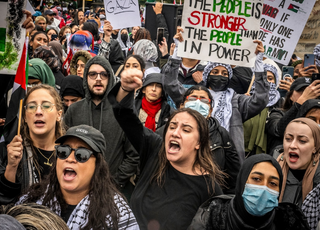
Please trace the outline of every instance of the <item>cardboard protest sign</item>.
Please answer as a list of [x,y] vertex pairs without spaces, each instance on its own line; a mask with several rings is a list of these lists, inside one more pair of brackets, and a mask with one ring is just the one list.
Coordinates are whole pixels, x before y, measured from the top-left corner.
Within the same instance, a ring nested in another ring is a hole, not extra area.
[[259,27],[263,4],[263,0],[246,0],[242,1],[234,0],[185,0],[184,5],[182,19],[182,27],[184,30],[183,36],[184,42],[180,43],[178,49],[178,56],[183,57],[211,61],[217,61],[230,64],[253,67],[256,55],[255,54],[256,45],[252,42],[258,38],[260,26]]
[[279,63],[286,65],[288,64],[301,35],[301,34],[316,0],[265,0],[262,13],[263,15],[260,22],[259,40],[261,40],[265,46],[265,56]]
[[22,51],[25,39],[25,29],[21,28],[22,23],[25,18],[24,13],[23,15],[22,10],[26,5],[26,1],[22,0],[12,0],[6,1],[2,0],[0,3],[0,74],[11,74],[15,75],[18,66]]
[[113,28],[114,29],[118,29],[136,26],[141,26],[140,16],[139,5],[138,0],[104,0],[104,3],[106,15],[106,20],[108,20],[111,24]]

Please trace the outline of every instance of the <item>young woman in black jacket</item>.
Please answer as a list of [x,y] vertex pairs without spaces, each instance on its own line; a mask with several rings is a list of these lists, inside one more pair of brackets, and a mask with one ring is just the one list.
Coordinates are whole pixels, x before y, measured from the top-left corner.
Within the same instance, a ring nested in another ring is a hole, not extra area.
[[134,90],[142,86],[142,72],[136,69],[126,70],[121,74],[121,81],[111,91],[108,96],[110,102],[113,106],[115,116],[121,127],[137,151],[140,155],[140,165],[141,175],[131,198],[131,206],[141,229],[186,229],[190,224],[192,219],[200,205],[211,196],[223,194],[218,183],[223,179],[223,174],[215,164],[212,158],[209,143],[209,133],[206,119],[199,113],[194,110],[187,108],[178,110],[171,115],[165,127],[163,138],[143,126],[135,113],[133,102]]

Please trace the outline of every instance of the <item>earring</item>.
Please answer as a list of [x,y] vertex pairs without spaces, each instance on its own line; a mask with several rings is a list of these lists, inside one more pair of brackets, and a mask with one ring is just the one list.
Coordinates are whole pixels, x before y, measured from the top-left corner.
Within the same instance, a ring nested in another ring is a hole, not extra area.
[[313,160],[313,166],[317,165],[316,164],[315,160],[314,162]]

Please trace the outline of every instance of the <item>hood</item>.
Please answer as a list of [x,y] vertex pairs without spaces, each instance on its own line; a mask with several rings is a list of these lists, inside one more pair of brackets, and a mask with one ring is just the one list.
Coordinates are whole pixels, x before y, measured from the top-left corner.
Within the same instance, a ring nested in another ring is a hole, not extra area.
[[208,122],[209,134],[213,133],[219,126],[219,124],[218,120],[214,119],[216,118],[210,117],[209,116]]
[[84,70],[83,79],[83,87],[85,91],[85,97],[87,100],[91,100],[91,95],[88,87],[88,83],[87,76],[89,69],[92,66],[90,65],[96,64],[100,65],[106,70],[109,75],[108,83],[106,92],[103,97],[102,101],[106,100],[107,95],[110,90],[112,89],[115,84],[115,80],[113,71],[111,66],[108,60],[105,58],[101,56],[96,56],[92,58],[86,63],[86,65]]
[[305,117],[310,110],[314,108],[320,109],[320,100],[318,99],[311,99],[309,100],[308,100],[302,104],[298,112],[296,117],[298,118],[299,117]]
[[70,75],[66,77],[62,80],[60,92],[61,97],[66,96],[81,96],[83,99],[85,95],[85,93],[83,87],[83,80],[81,77],[74,75]]
[[87,61],[91,59],[92,57],[92,56],[89,52],[84,50],[79,50],[81,51],[77,51],[73,56],[70,63],[70,75],[77,75],[77,70],[75,68],[76,63],[79,56],[83,56]]
[[143,93],[142,92],[143,88],[147,86],[152,83],[160,83],[162,86],[162,95],[163,100],[167,101],[167,95],[164,89],[163,84],[163,75],[160,73],[150,73],[152,74],[148,74],[144,80],[143,85],[139,90],[137,97],[141,99],[143,97]]

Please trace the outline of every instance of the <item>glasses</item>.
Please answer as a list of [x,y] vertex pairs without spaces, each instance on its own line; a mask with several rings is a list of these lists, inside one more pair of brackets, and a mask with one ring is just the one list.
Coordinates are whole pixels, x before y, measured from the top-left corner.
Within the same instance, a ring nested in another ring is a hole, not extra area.
[[45,102],[40,105],[38,105],[34,103],[29,103],[25,105],[25,108],[27,112],[31,113],[35,113],[38,107],[40,106],[41,110],[45,112],[51,112],[53,110],[54,104],[53,104],[50,102]]
[[199,100],[204,103],[208,104],[212,101],[210,99],[206,98],[199,98],[195,96],[188,96],[185,98],[189,101],[194,101]]
[[81,68],[82,69],[86,68],[85,67],[85,64],[77,64],[76,66],[75,64],[75,69]]
[[76,161],[80,163],[84,163],[88,161],[92,154],[94,154],[94,152],[90,150],[85,148],[81,148],[75,149],[67,145],[58,145],[60,146],[55,146],[57,157],[62,160],[67,159],[70,155],[73,150],[74,152]]
[[88,73],[88,77],[93,80],[97,80],[95,79],[99,76],[97,75],[100,75],[100,77],[102,80],[106,80],[108,77],[108,73],[104,71],[99,73],[95,72],[90,72]]

